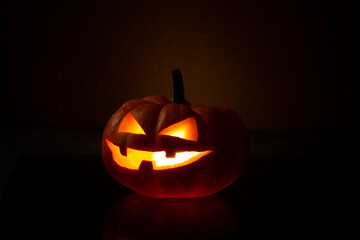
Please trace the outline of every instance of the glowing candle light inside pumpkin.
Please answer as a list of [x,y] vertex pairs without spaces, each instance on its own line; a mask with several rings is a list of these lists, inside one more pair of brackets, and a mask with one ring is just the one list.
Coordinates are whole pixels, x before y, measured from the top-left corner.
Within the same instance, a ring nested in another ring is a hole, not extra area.
[[139,169],[140,164],[144,160],[153,161],[153,170],[158,170],[171,168],[183,166],[191,163],[208,154],[212,152],[211,150],[199,152],[195,151],[177,152],[174,158],[166,158],[166,151],[158,151],[154,152],[138,150],[129,148],[127,148],[127,157],[121,154],[118,146],[114,145],[112,142],[105,138],[105,141],[110,149],[112,153],[114,161],[122,167],[125,167],[129,169]]
[[174,124],[166,128],[157,134],[162,135],[166,135],[180,138],[193,141],[197,141],[198,139],[198,134],[196,122],[194,117],[192,117],[184,120],[180,122]]
[[197,105],[193,106],[185,99],[182,78],[179,70],[173,70],[174,96],[173,100],[160,96],[155,95],[126,102],[110,119],[104,131],[102,153],[105,166],[113,178],[124,185],[142,194],[153,197],[203,197],[218,191],[235,181],[243,170],[248,150],[248,145],[246,137],[246,130],[237,114],[226,108]]

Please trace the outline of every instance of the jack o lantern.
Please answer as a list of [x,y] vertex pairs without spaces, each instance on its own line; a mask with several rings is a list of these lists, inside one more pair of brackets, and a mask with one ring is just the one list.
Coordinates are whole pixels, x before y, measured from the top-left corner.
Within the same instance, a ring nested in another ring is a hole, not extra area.
[[245,127],[238,115],[230,109],[191,104],[185,100],[181,74],[179,70],[173,70],[174,100],[159,96],[149,96],[142,99],[134,99],[123,104],[108,121],[103,134],[102,153],[104,164],[107,170],[115,180],[141,194],[157,198],[205,197],[226,187],[236,180],[243,170],[248,152],[248,145]]

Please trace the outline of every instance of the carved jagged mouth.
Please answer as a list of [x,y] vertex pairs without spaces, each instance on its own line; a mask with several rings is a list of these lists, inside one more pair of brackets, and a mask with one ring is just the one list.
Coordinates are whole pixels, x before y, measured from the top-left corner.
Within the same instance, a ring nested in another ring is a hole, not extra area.
[[199,152],[193,151],[181,152],[177,152],[174,157],[166,157],[166,151],[158,151],[154,152],[138,150],[130,148],[127,148],[127,157],[121,154],[119,146],[117,146],[110,141],[108,139],[104,138],[107,145],[111,151],[114,160],[119,166],[131,169],[137,170],[140,166],[143,161],[151,161],[152,163],[153,170],[160,170],[179,167],[190,164],[196,161],[202,157],[214,151],[210,150]]

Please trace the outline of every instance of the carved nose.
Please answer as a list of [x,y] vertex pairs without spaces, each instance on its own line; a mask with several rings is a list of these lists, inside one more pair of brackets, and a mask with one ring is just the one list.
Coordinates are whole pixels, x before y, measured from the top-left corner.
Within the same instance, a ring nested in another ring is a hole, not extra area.
[[139,168],[139,172],[142,174],[147,174],[152,172],[153,170],[153,162],[151,161],[143,160],[140,165]]

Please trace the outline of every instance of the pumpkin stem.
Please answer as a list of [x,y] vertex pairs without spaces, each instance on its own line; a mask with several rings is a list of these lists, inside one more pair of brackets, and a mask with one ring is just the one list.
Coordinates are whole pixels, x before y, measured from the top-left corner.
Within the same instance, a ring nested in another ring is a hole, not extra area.
[[174,70],[172,70],[173,82],[173,89],[174,93],[173,102],[176,103],[185,104],[185,100],[183,83],[182,76],[180,70],[176,69]]

